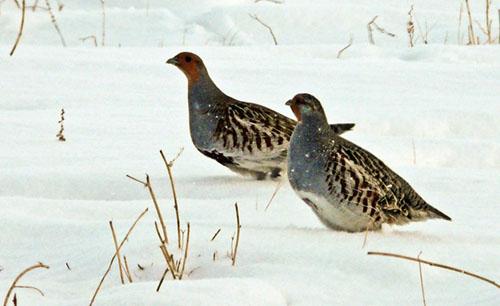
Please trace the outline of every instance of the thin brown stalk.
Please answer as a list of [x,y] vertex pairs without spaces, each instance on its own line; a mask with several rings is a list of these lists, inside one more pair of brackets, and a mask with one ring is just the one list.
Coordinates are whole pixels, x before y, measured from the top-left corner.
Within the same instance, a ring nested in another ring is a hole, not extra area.
[[91,40],[93,43],[94,47],[95,47],[99,46],[97,44],[97,39],[95,35],[92,35],[88,36],[80,38],[78,39],[81,40],[83,42],[85,42],[87,40]]
[[418,256],[417,256],[419,268],[419,274],[420,284],[422,296],[423,301],[423,305],[426,306],[427,304],[426,305],[425,293],[423,279],[422,267],[421,266],[420,256],[422,253],[422,251],[421,250]]
[[344,47],[338,51],[337,56],[337,58],[340,58],[341,54],[347,49],[351,46],[352,46],[353,40],[353,38],[351,34],[350,37],[348,44]]
[[67,268],[67,269],[71,271],[71,269],[67,261],[65,264]]
[[500,289],[500,285],[494,281],[487,278],[465,270],[453,267],[446,265],[433,262],[412,257],[402,255],[398,254],[382,252],[368,252],[367,255],[375,255],[393,257],[407,260],[417,262],[423,263],[428,265],[445,269],[453,271],[470,276],[488,283]]
[[[17,37],[16,36],[16,40],[11,50],[9,55],[12,56],[14,53],[19,43],[23,32],[25,19],[25,15],[26,5],[25,0],[23,0],[22,3],[22,10],[21,21]],[[19,5],[17,2],[16,0],[17,5]]]
[[101,4],[102,18],[102,25],[101,23],[102,29],[101,28],[102,32],[101,46],[104,47],[105,45],[105,34],[106,22],[105,5],[105,1],[103,0],[101,0]]
[[278,45],[278,43],[275,35],[272,28],[261,20],[257,15],[255,15],[249,14],[250,18],[254,19],[255,20],[263,26],[268,29],[269,32],[272,37],[273,41],[275,45]]
[[182,267],[180,271],[180,274],[179,279],[182,279],[185,268],[185,265],[187,260],[189,248],[190,232],[190,224],[188,221],[187,226],[186,242],[184,250],[184,256],[182,262]]
[[19,10],[21,7],[18,1],[19,0],[13,0],[13,1],[16,5]]
[[214,240],[220,232],[221,231],[220,227],[215,233],[211,239],[210,241],[214,241]]
[[234,250],[232,253],[232,265],[234,266],[236,262],[237,251],[239,243],[240,235],[240,229],[241,229],[239,213],[238,205],[239,204],[235,203],[235,207],[237,223],[236,238],[234,249]]
[[45,0],[45,1],[49,15],[50,15],[51,21],[53,23],[54,27],[58,34],[62,43],[63,47],[66,47],[66,43],[64,38],[58,25],[56,20],[55,16],[52,11],[49,0]]
[[477,44],[476,37],[474,33],[472,17],[469,2],[469,0],[465,0],[467,10],[468,18],[469,25],[468,26],[469,45],[473,45]]
[[486,4],[485,17],[487,41],[488,44],[492,43],[492,33],[491,28],[492,22],[490,19],[489,13],[490,13],[491,0],[486,0]]
[[149,176],[150,175],[146,175],[146,185],[150,194],[151,198],[153,202],[160,222],[163,235],[162,238],[162,243],[168,243],[168,238],[166,226],[158,203],[153,189],[151,183]]
[[48,269],[49,269],[49,266],[43,264],[43,263],[40,262],[36,264],[27,268],[20,273],[14,280],[8,290],[4,299],[3,306],[7,306],[8,303],[11,295],[19,280],[26,274],[33,270],[41,268]]
[[173,279],[176,279],[175,268],[175,263],[173,263],[172,257],[169,253],[165,245],[166,244],[162,244],[161,246],[160,244],[160,248],[170,271],[172,275]]
[[463,2],[460,2],[460,6],[459,19],[458,23],[457,38],[457,44],[462,44],[461,27],[463,11]]
[[169,162],[168,163],[162,151],[160,149],[160,153],[166,167],[169,178],[173,196],[174,200],[174,207],[176,215],[177,228],[178,246],[179,250],[181,247],[181,236],[180,221],[178,203],[177,197],[174,180],[173,178],[172,169],[174,163],[177,158],[179,157],[183,150],[183,148],[182,147],[178,154],[174,159]]
[[163,273],[158,285],[156,289],[156,292],[160,292],[159,291],[166,276],[169,270],[169,268],[167,268]]
[[148,184],[145,182],[129,175],[128,174],[125,176],[135,181],[144,185],[144,187],[147,187]]
[[409,39],[409,45],[410,47],[414,47],[414,36],[415,28],[413,20],[413,6],[412,4],[408,13],[409,19],[407,23],[407,31]]
[[148,208],[146,208],[137,218],[129,229],[125,236],[118,247],[111,259],[106,271],[105,272],[100,281],[93,295],[89,304],[89,306],[93,305],[93,304],[98,293],[105,279],[109,273],[111,269],[112,265],[114,261],[117,256],[117,253],[125,243],[133,230],[142,217],[148,212]]
[[41,296],[45,296],[42,290],[40,290],[40,289],[33,286],[25,286],[21,285],[17,285],[13,288],[28,289],[30,289],[38,292]]
[[132,275],[130,271],[126,256],[123,256],[125,269],[125,273],[129,282],[129,283],[133,283],[133,280],[131,275]]
[[281,182],[280,180],[277,184],[277,185],[272,195],[265,208],[265,211],[267,211],[267,210],[270,206],[272,202],[275,197],[281,186]]
[[118,246],[116,235],[112,221],[109,221],[109,223],[111,230],[114,244],[118,260],[118,263],[120,278],[121,283],[124,284],[123,268],[119,251]]

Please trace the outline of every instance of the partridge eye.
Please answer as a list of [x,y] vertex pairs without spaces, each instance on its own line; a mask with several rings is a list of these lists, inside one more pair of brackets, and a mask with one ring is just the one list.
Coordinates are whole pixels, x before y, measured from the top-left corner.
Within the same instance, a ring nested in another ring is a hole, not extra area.
[[190,56],[186,56],[185,60],[187,61],[185,62],[189,62],[188,63],[192,61],[192,58]]

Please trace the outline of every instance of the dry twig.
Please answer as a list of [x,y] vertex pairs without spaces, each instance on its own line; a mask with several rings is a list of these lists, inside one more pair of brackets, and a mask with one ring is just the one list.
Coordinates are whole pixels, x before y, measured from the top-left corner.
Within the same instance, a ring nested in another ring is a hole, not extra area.
[[87,40],[91,40],[93,42],[94,46],[95,47],[99,46],[97,44],[97,40],[95,35],[91,35],[89,36],[88,36],[80,38],[78,39],[81,40],[83,42],[85,42]]
[[338,51],[337,56],[337,58],[340,58],[341,54],[352,45],[353,41],[353,38],[351,34],[350,37],[348,44],[344,47]]
[[234,266],[236,262],[237,251],[239,243],[240,235],[240,229],[241,229],[239,213],[238,205],[239,204],[235,203],[235,207],[237,223],[236,236],[236,243],[235,241],[234,250],[232,247],[232,265]]
[[105,45],[105,29],[106,23],[105,6],[105,1],[103,0],[101,0],[102,18],[102,35],[101,46],[104,47]]
[[393,257],[407,260],[426,264],[432,266],[441,268],[453,271],[470,276],[488,283],[500,289],[500,285],[494,281],[482,276],[457,268],[429,261],[407,256],[392,253],[380,252],[368,252],[367,255],[375,255]]
[[14,288],[27,289],[31,289],[38,292],[41,296],[45,296],[42,290],[40,290],[40,289],[33,286],[16,285]]
[[210,241],[212,241],[216,238],[219,233],[220,233],[221,229],[219,228],[215,233],[211,239]]
[[66,43],[64,38],[57,23],[55,16],[52,11],[49,0],[45,0],[46,5],[51,19],[52,24],[53,22],[54,27],[58,34],[62,43],[63,47],[66,47]]
[[131,176],[127,174],[126,177],[130,178],[130,179],[135,181],[144,185],[144,187],[147,187],[148,185],[147,183],[143,181]]
[[109,273],[111,269],[112,265],[114,261],[117,256],[117,253],[122,247],[127,240],[133,230],[142,217],[148,212],[148,208],[146,208],[137,218],[129,229],[125,236],[118,247],[111,259],[106,271],[105,272],[100,281],[93,295],[89,304],[89,306],[93,305],[93,304],[98,293],[105,279]]
[[267,210],[270,206],[272,202],[275,197],[281,186],[281,182],[280,180],[277,184],[277,185],[273,193],[264,210],[264,211],[268,211]]
[[110,228],[112,233],[112,236],[116,252],[118,261],[119,271],[120,279],[122,284],[124,284],[123,269],[121,258],[119,251],[118,246],[116,235],[112,221],[109,221]]
[[156,292],[160,292],[159,291],[164,280],[169,270],[169,268],[167,268],[163,273],[158,285],[156,289]]
[[267,28],[269,32],[272,37],[273,41],[275,45],[278,45],[278,43],[275,35],[271,27],[265,23],[260,19],[259,18],[255,13],[255,15],[249,14],[250,18],[251,18],[255,20],[263,26]]
[[474,33],[472,17],[470,9],[469,0],[465,0],[467,10],[468,18],[469,26],[468,24],[468,29],[469,45],[473,45],[477,44],[477,42],[476,37]]
[[133,280],[131,275],[132,275],[130,271],[128,263],[127,258],[125,255],[123,258],[124,259],[125,273],[129,282],[129,283],[133,283]]
[[42,264],[44,263],[39,262],[39,263],[29,267],[24,270],[16,277],[11,285],[8,290],[4,299],[4,301],[3,306],[7,306],[10,296],[12,293],[15,287],[17,287],[17,283],[24,275],[33,270],[41,268],[48,269],[49,269],[49,266]]
[[153,189],[151,183],[149,176],[150,175],[146,175],[146,185],[150,194],[151,198],[153,202],[160,222],[163,235],[163,236],[160,237],[162,243],[168,243],[168,238],[166,226],[158,203]]
[[414,31],[415,29],[413,19],[413,5],[411,5],[411,7],[408,13],[409,19],[407,23],[407,31],[409,38],[409,46],[412,47],[414,46]]
[[[25,12],[26,8],[25,0],[22,0],[22,10],[21,21],[17,37],[16,36],[16,40],[13,46],[9,55],[12,56],[14,53],[17,47],[22,35],[24,27],[25,16]],[[16,3],[19,7],[19,5],[16,0]]]
[[425,292],[424,288],[423,277],[421,264],[420,259],[420,255],[422,254],[421,250],[418,256],[417,256],[419,268],[419,276],[421,289],[423,301],[423,305],[426,306]]
[[178,153],[175,158],[168,162],[167,161],[161,149],[160,153],[166,167],[169,178],[173,196],[174,200],[174,207],[176,215],[177,228],[178,246],[179,250],[181,247],[181,238],[180,221],[178,203],[176,191],[172,172],[172,168],[174,164],[174,163],[177,159],[182,153],[183,152],[183,148],[181,148],[181,149]]
[[184,257],[182,261],[182,267],[180,271],[180,274],[179,279],[182,279],[188,255],[189,246],[190,234],[190,224],[188,221],[187,226],[186,242],[184,252]]

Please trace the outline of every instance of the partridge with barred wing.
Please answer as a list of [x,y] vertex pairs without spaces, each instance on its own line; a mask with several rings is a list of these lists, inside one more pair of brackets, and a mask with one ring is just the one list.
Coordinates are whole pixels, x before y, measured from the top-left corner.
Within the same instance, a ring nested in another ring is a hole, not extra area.
[[[243,175],[248,175],[260,180],[270,177],[277,178],[286,166],[286,157],[290,137],[296,124],[296,121],[266,107],[257,104],[239,101],[223,93],[211,79],[203,62],[200,57],[192,53],[182,52],[166,62],[175,65],[184,73],[188,81],[188,97],[190,130],[191,138],[195,146],[201,153],[225,166],[231,170]],[[341,133],[351,129],[355,124],[337,124],[330,127],[333,133]]]
[[335,230],[354,232],[380,229],[383,223],[402,224],[434,218],[447,220],[451,220],[448,216],[431,206],[402,178],[371,153],[332,132],[328,125],[326,116],[320,103],[316,98],[308,94],[299,94],[285,104],[290,106],[299,121],[291,137],[287,163],[288,178],[295,192],[306,202],[325,225]]

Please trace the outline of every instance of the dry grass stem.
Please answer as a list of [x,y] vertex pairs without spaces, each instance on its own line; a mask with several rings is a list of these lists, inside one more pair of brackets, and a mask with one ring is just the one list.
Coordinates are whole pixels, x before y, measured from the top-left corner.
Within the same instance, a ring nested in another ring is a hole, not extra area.
[[[11,56],[13,55],[19,43],[23,32],[25,19],[25,15],[26,5],[25,0],[23,0],[22,3],[22,12],[20,25],[17,37],[16,38],[15,42],[9,54]],[[17,0],[16,0],[16,4],[18,5],[19,8],[19,3],[17,3]]]
[[164,280],[169,270],[169,268],[167,268],[163,273],[158,285],[156,289],[156,292],[160,292],[159,291]]
[[433,28],[435,27],[436,23],[433,24],[429,27],[426,20],[425,23],[425,30],[424,32],[420,26],[419,22],[415,19],[417,26],[419,30],[420,36],[424,44],[428,44],[428,37]]
[[160,222],[163,235],[161,241],[163,243],[168,243],[168,238],[166,226],[158,203],[150,181],[149,175],[146,175],[146,185],[150,194],[151,198],[153,202]]
[[68,263],[66,262],[65,264],[67,268],[67,269],[71,271],[71,269]]
[[148,208],[146,208],[136,219],[132,225],[129,229],[112,257],[106,271],[105,272],[100,281],[93,295],[89,304],[89,306],[93,305],[93,304],[98,293],[105,279],[109,273],[111,269],[112,265],[114,261],[117,256],[117,254],[127,240],[133,230],[144,215],[148,212]]
[[188,221],[187,225],[187,229],[186,240],[184,251],[184,256],[182,262],[182,267],[181,267],[179,279],[182,279],[184,273],[186,261],[187,261],[188,253],[189,249],[190,231],[190,224]]
[[221,229],[219,228],[212,237],[210,241],[214,241],[214,240],[218,235],[220,233]]
[[91,40],[93,43],[94,47],[95,47],[99,46],[97,44],[97,39],[95,35],[92,35],[88,36],[80,38],[78,39],[81,40],[83,42],[88,41],[86,40]]
[[175,185],[172,172],[172,168],[177,158],[182,154],[183,150],[183,148],[181,148],[181,149],[178,153],[175,158],[168,162],[167,161],[161,149],[160,153],[166,167],[169,178],[173,196],[174,200],[174,207],[176,215],[177,228],[178,246],[179,250],[181,247],[181,236],[180,221],[178,203]]
[[426,305],[425,293],[423,279],[422,266],[421,268],[420,255],[422,254],[421,250],[419,254],[417,257],[417,259],[420,261],[418,262],[419,268],[419,274],[420,284],[423,301],[423,305],[426,306],[427,304]]
[[255,15],[249,14],[250,18],[254,19],[255,20],[263,26],[268,29],[269,32],[272,37],[273,41],[275,45],[278,45],[278,43],[275,35],[271,27],[265,23],[260,19],[259,18],[255,13]]
[[373,28],[374,28],[380,32],[380,33],[385,34],[391,37],[395,37],[396,35],[392,33],[387,31],[375,23],[375,21],[378,17],[379,16],[375,16],[367,25],[368,32],[368,36],[370,44],[375,44],[373,37]]
[[160,248],[167,264],[168,268],[170,271],[172,275],[173,279],[176,279],[175,268],[175,264],[173,261],[173,256],[169,254],[169,253],[165,245],[166,244],[162,244],[161,246],[160,244]]
[[51,21],[53,23],[54,27],[58,34],[62,43],[63,47],[66,47],[66,43],[64,38],[57,23],[55,16],[52,11],[49,0],[45,0],[45,1],[49,15],[50,15]]
[[123,257],[124,261],[125,271],[127,278],[129,282],[129,283],[133,283],[132,275],[129,268],[128,262],[126,256]]
[[273,193],[264,210],[264,211],[268,211],[267,210],[270,206],[272,202],[275,197],[281,186],[281,182],[280,180],[277,184],[275,189]]
[[409,46],[412,47],[414,46],[414,38],[415,26],[413,20],[413,6],[412,4],[408,13],[409,19],[407,23],[407,31],[409,39]]
[[67,140],[66,139],[64,135],[64,124],[65,116],[64,118],[65,112],[63,107],[61,110],[60,116],[60,120],[58,122],[60,125],[60,129],[58,133],[56,135],[59,141],[63,142]]
[[14,287],[15,288],[26,289],[30,289],[38,292],[41,296],[45,296],[42,290],[40,290],[40,289],[33,286],[29,286],[19,285]]
[[101,5],[102,17],[101,32],[102,30],[101,46],[105,47],[105,33],[106,23],[105,6],[105,1],[103,0],[101,0]]
[[338,51],[337,56],[337,58],[340,58],[341,54],[347,49],[351,46],[352,46],[353,40],[353,38],[351,34],[350,37],[348,44],[344,47]]
[[127,177],[135,181],[144,185],[144,187],[147,187],[148,185],[147,183],[143,181],[131,176],[127,174],[126,177]]
[[120,280],[123,285],[124,283],[123,268],[119,251],[118,246],[116,235],[112,221],[109,221],[110,228],[112,233],[112,236],[116,252],[118,260],[118,264],[119,270]]
[[463,2],[460,2],[460,9],[458,22],[457,37],[457,44],[462,44],[461,27],[462,22],[463,8]]
[[239,204],[235,203],[235,207],[237,223],[236,238],[234,249],[232,249],[232,265],[234,266],[236,262],[237,251],[239,243],[240,237],[240,229],[241,229],[239,213],[238,205]]
[[470,9],[469,0],[465,0],[467,11],[469,25],[468,26],[468,36],[469,40],[468,44],[471,45],[473,45],[477,44],[476,37],[474,33],[474,31],[472,17]]
[[491,284],[497,288],[500,288],[500,284],[499,284],[494,281],[482,276],[457,268],[446,265],[433,262],[412,257],[402,255],[398,254],[382,252],[372,252],[367,252],[367,255],[375,255],[393,257],[407,260],[426,264],[432,266],[441,268],[453,271],[470,276],[488,283]]
[[9,302],[10,296],[17,285],[18,281],[25,275],[31,271],[40,268],[49,269],[49,266],[42,264],[44,263],[39,262],[39,263],[29,267],[24,270],[19,274],[16,277],[9,288],[4,299],[3,306],[7,306],[8,302]]

